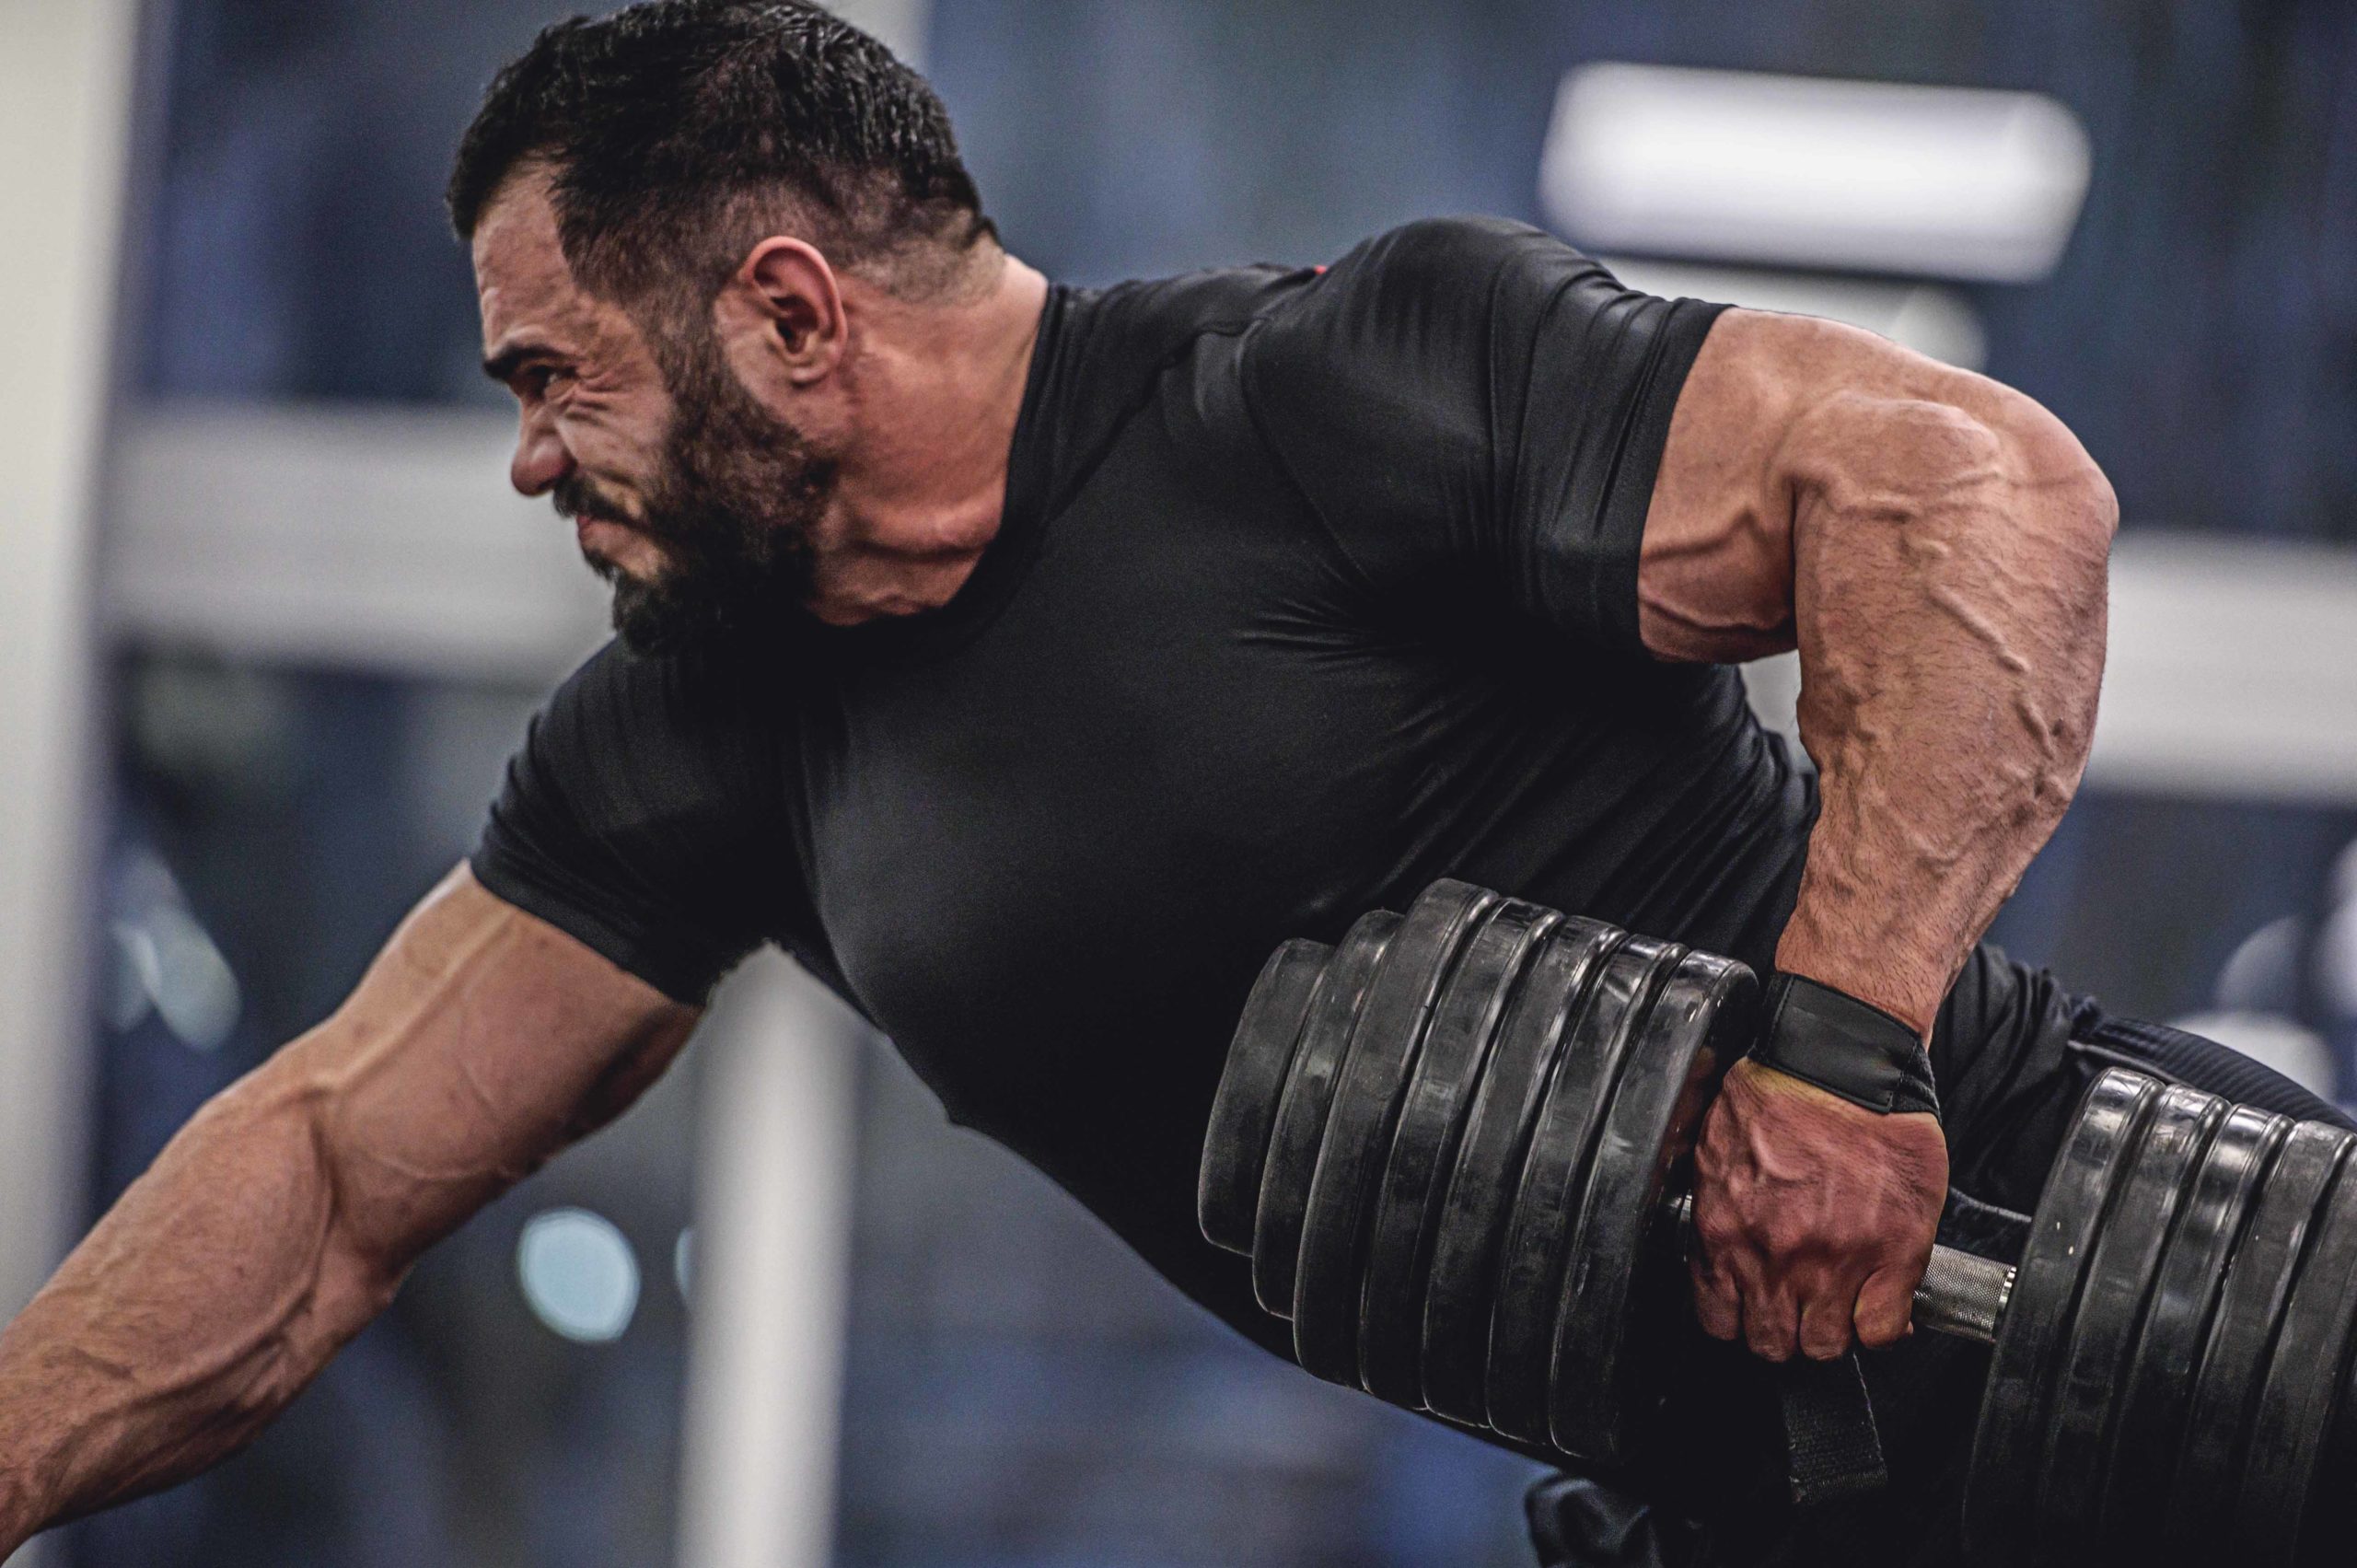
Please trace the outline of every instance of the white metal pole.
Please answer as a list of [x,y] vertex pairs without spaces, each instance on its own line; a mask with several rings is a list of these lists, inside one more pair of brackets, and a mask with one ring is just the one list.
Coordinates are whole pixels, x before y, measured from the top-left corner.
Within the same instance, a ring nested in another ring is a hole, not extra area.
[[779,956],[763,954],[730,981],[694,1049],[704,1054],[691,1304],[691,1326],[680,1511],[679,1568],[825,1568],[833,1529],[853,1149],[854,1068],[861,1027],[804,972]]
[[0,0],[0,1310],[2,1318],[22,1307],[52,1264],[73,1211],[83,1153],[87,1056],[80,974],[86,807],[93,785],[87,760],[93,647],[89,543],[107,399],[136,41],[136,0]]

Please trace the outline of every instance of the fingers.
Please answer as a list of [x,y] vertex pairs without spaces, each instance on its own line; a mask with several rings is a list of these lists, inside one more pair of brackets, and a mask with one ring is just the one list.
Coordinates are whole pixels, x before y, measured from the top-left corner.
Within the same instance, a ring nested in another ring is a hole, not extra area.
[[1698,1244],[1692,1250],[1689,1266],[1694,1286],[1694,1305],[1698,1322],[1705,1332],[1721,1341],[1735,1341],[1742,1330],[1741,1295],[1732,1273],[1714,1265],[1711,1249]]
[[1721,1340],[1742,1338],[1754,1353],[1776,1362],[1791,1358],[1799,1342],[1802,1305],[1785,1272],[1723,1211],[1714,1211],[1706,1223],[1698,1222],[1691,1265],[1698,1320],[1705,1331]]
[[1914,1289],[1922,1272],[1922,1266],[1913,1263],[1879,1269],[1867,1279],[1858,1296],[1855,1319],[1859,1341],[1867,1346],[1878,1348],[1891,1344],[1910,1332]]
[[1798,1337],[1800,1353],[1811,1360],[1830,1361],[1845,1353],[1850,1347],[1858,1296],[1857,1287],[1840,1282],[1829,1282],[1827,1286],[1803,1303]]
[[1697,1155],[1698,1182],[1695,1193],[1689,1250],[1697,1320],[1705,1332],[1722,1341],[1735,1341],[1742,1331],[1743,1282],[1733,1264],[1745,1250],[1740,1222],[1710,1174],[1726,1158],[1722,1148],[1736,1137],[1729,1120],[1729,1102],[1723,1098],[1708,1113]]
[[[1782,1289],[1769,1285],[1757,1301],[1747,1293],[1742,1302],[1746,1338],[1755,1351],[1771,1360],[1785,1360],[1794,1349],[1813,1360],[1833,1360],[1846,1353],[1853,1342],[1879,1350],[1910,1334],[1913,1292],[1922,1270],[1910,1262],[1900,1262],[1864,1272],[1798,1269],[1786,1277],[1803,1282]],[[1783,1330],[1785,1311],[1796,1309],[1796,1325],[1789,1341]]]
[[1881,1117],[1805,1086],[1782,1086],[1744,1063],[1732,1072],[1705,1120],[1696,1149],[1690,1265],[1697,1320],[1706,1332],[1724,1340],[1741,1339],[1755,1353],[1771,1360],[1839,1357],[1854,1342],[1887,1346],[1907,1333],[1912,1297],[1945,1194],[1946,1148],[1935,1120],[1910,1115]]
[[1827,1361],[1844,1354],[1853,1342],[1887,1344],[1906,1330],[1903,1312],[1895,1330],[1879,1318],[1872,1324],[1877,1338],[1861,1331],[1864,1282],[1886,1277],[1892,1271],[1844,1270],[1818,1260],[1779,1258],[1762,1248],[1757,1239],[1737,1232],[1714,1246],[1702,1244],[1699,1234],[1690,1261],[1697,1320],[1704,1331],[1720,1340],[1742,1339],[1754,1353],[1779,1363],[1798,1354]]
[[1743,1293],[1743,1321],[1745,1341],[1754,1354],[1774,1363],[1791,1359],[1796,1347],[1800,1315],[1799,1303],[1783,1279],[1768,1279]]
[[1697,1196],[1689,1253],[1698,1322],[1708,1334],[1726,1342],[1747,1336],[1747,1304],[1760,1299],[1763,1288],[1762,1258],[1733,1209],[1716,1193],[1705,1191]]

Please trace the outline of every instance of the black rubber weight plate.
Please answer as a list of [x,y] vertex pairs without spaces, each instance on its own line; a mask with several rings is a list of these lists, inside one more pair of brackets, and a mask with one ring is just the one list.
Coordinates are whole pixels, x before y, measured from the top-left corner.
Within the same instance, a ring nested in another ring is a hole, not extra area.
[[2047,1564],[2081,1564],[2101,1552],[2100,1504],[2106,1454],[2115,1410],[2171,1227],[2212,1138],[2229,1108],[2221,1098],[2182,1086],[2165,1088],[2146,1121],[2131,1166],[2113,1185],[2114,1193],[2092,1248],[2050,1392],[2046,1462],[2038,1490],[2035,1561]]
[[2332,1428],[2324,1450],[2319,1454],[2294,1561],[2303,1568],[2345,1568],[2350,1556],[2350,1542],[2357,1538],[2357,1342],[2343,1351],[2343,1365],[2334,1373],[2340,1390]]
[[1355,1387],[1361,1278],[1375,1189],[1389,1150],[1394,1118],[1442,983],[1475,924],[1498,906],[1497,894],[1446,879],[1425,890],[1404,916],[1367,991],[1333,1098],[1310,1187],[1295,1287],[1293,1316],[1296,1358],[1304,1368],[1327,1380]]
[[1318,978],[1272,1126],[1255,1216],[1252,1259],[1256,1297],[1265,1309],[1281,1317],[1290,1316],[1308,1190],[1335,1085],[1369,981],[1400,920],[1395,913],[1377,911],[1361,917],[1350,929]]
[[1662,1245],[1665,1187],[1689,1158],[1704,1111],[1756,1020],[1758,983],[1747,968],[1711,955],[1689,952],[1670,972],[1643,1021],[1592,1156],[1573,1240],[1550,1378],[1550,1428],[1555,1444],[1566,1451],[1608,1464],[1631,1460],[1643,1414],[1664,1384],[1655,1355],[1669,1342],[1660,1329],[1680,1318],[1668,1310],[1681,1279]]
[[1267,961],[1246,1001],[1210,1114],[1199,1178],[1199,1220],[1206,1238],[1229,1251],[1250,1252],[1262,1173],[1280,1100],[1316,983],[1333,950],[1326,945],[1295,939],[1283,944]]
[[1422,1356],[1426,1407],[1452,1421],[1477,1425],[1488,1423],[1485,1376],[1500,1250],[1539,1108],[1578,1003],[1622,935],[1617,929],[1594,921],[1570,917],[1552,930],[1511,997],[1510,1007],[1467,1118],[1435,1233],[1425,1295]]
[[1412,1408],[1422,1408],[1421,1338],[1426,1278],[1446,1174],[1454,1162],[1467,1109],[1483,1070],[1498,1026],[1532,953],[1561,916],[1533,904],[1510,900],[1498,905],[1465,947],[1437,1003],[1401,1107],[1381,1176],[1362,1289],[1358,1348],[1360,1384],[1376,1397]]
[[2048,1176],[1994,1348],[1975,1434],[1965,1511],[1965,1531],[1968,1561],[2015,1563],[2026,1555],[2038,1468],[2042,1463],[2050,1365],[2075,1307],[2082,1270],[2103,1216],[2115,1176],[2127,1164],[2161,1084],[2144,1075],[2107,1068],[2091,1087]]
[[[2348,1487],[2357,1477],[2315,1475],[2333,1413],[2340,1368],[2357,1308],[2357,1169],[2346,1156],[2315,1227],[2282,1318],[2258,1404],[2244,1471],[2240,1510],[2247,1562],[2259,1565],[2290,1564],[2313,1482],[2329,1488]],[[2344,1558],[2357,1544],[2343,1542]]]
[[1589,1157],[1634,1034],[1638,1008],[1682,950],[1631,935],[1608,958],[1570,1028],[1518,1184],[1502,1254],[1484,1388],[1491,1423],[1501,1433],[1532,1443],[1549,1443],[1547,1381],[1571,1238]]
[[2265,1177],[2293,1126],[2291,1119],[2239,1106],[2221,1123],[2172,1230],[2120,1396],[2101,1524],[2123,1562],[2153,1562],[2165,1551],[2164,1511],[2154,1504],[2171,1482],[2192,1393],[2193,1379],[2233,1249]]
[[2273,1167],[2234,1256],[2201,1359],[2174,1482],[2166,1493],[2168,1534],[2173,1552],[2202,1552],[2214,1561],[2239,1561],[2243,1544],[2233,1509],[2250,1419],[2266,1365],[2319,1203],[2347,1152],[2349,1135],[2322,1123],[2305,1122],[2295,1126]]

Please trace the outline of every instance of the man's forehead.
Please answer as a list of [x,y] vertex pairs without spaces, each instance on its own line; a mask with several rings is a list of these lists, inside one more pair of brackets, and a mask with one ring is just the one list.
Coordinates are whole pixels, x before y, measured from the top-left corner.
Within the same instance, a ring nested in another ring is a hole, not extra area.
[[555,210],[548,179],[543,173],[519,172],[503,182],[479,211],[470,247],[479,273],[488,264],[508,266],[552,258],[556,265],[563,264]]
[[484,207],[475,230],[471,249],[487,349],[497,347],[495,338],[531,323],[549,331],[578,331],[586,326],[595,303],[575,283],[564,258],[544,175],[520,175],[507,183]]

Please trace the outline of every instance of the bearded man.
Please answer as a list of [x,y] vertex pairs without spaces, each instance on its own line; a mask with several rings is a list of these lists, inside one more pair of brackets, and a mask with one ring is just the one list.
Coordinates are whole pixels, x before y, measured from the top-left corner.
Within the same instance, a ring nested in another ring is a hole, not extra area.
[[[2026,396],[1836,324],[1637,295],[1557,239],[1504,221],[1422,221],[1373,238],[1325,268],[1245,267],[1097,290],[1054,285],[1002,248],[931,89],[871,39],[799,0],[663,0],[550,29],[496,79],[458,156],[449,209],[474,258],[488,370],[521,405],[513,484],[552,501],[613,590],[618,637],[556,691],[523,742],[478,849],[401,926],[345,1005],[200,1112],[0,1341],[0,1552],[44,1526],[195,1473],[248,1441],[389,1300],[421,1251],[565,1144],[618,1114],[676,1056],[714,982],[756,946],[780,944],[891,1039],[947,1110],[1044,1169],[1193,1298],[1282,1354],[1284,1327],[1254,1307],[1248,1268],[1197,1231],[1195,1169],[1229,1030],[1261,959],[1284,937],[1323,938],[1446,874],[1724,954],[1848,1006],[1812,1077],[1749,1060],[1712,1110],[1700,1158],[1695,1307],[1702,1328],[1771,1360],[1900,1341],[1948,1189],[2028,1209],[2082,1087],[2113,1059],[2305,1117],[2330,1109],[2213,1045],[2117,1019],[1977,942],[2075,790],[2096,711],[2114,499],[2070,432]],[[1954,1476],[1970,1424],[1970,1368],[1914,1341],[1898,1348],[1890,1489],[1848,1508],[1798,1518],[1766,1502],[1742,1446],[1701,1429],[1685,1494],[1719,1561],[1940,1558],[1954,1550]],[[1797,647],[1807,765],[1749,713],[1734,663]]]

